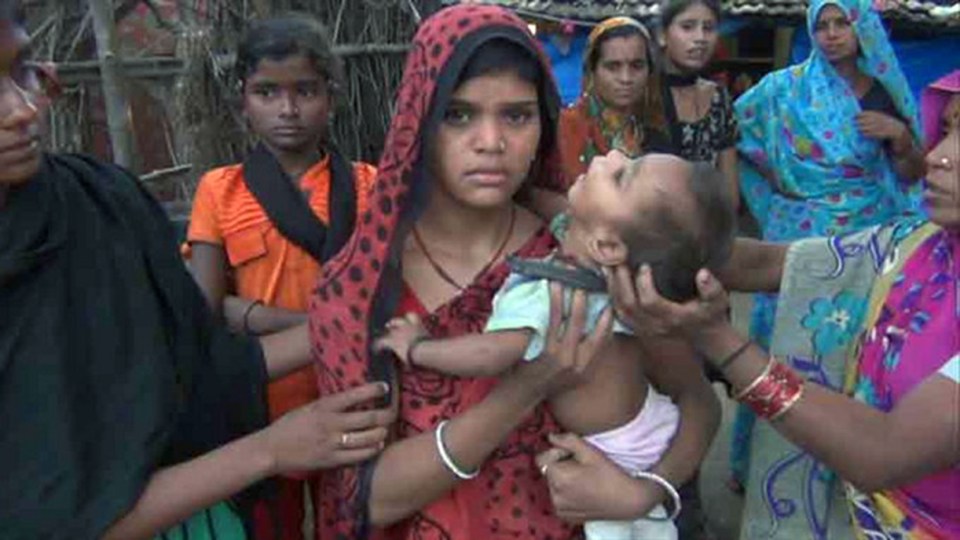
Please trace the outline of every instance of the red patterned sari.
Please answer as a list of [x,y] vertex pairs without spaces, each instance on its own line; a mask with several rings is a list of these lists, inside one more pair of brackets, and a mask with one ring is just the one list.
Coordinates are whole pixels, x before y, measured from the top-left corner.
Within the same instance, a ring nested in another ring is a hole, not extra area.
[[[321,393],[331,394],[371,380],[387,381],[400,391],[398,439],[433,430],[441,419],[454,417],[484,399],[496,382],[491,379],[461,379],[421,370],[404,371],[397,382],[392,358],[370,352],[371,336],[397,312],[416,311],[424,315],[429,330],[437,337],[481,331],[491,310],[493,295],[507,276],[507,267],[502,264],[488,270],[462,293],[430,314],[401,283],[399,248],[416,215],[418,203],[429,190],[420,157],[422,140],[443,114],[461,71],[479,46],[493,39],[504,39],[523,47],[540,60],[544,82],[539,89],[543,135],[529,183],[538,187],[557,188],[561,187],[555,138],[559,101],[546,59],[524,22],[508,11],[493,6],[459,5],[440,11],[422,24],[414,39],[397,98],[397,110],[389,132],[370,203],[371,210],[360,216],[357,230],[342,252],[325,266],[311,308],[311,337]],[[450,493],[403,521],[383,530],[372,529],[365,519],[374,462],[323,473],[317,492],[317,537],[324,540],[365,538],[395,540],[457,540],[511,538],[562,540],[571,537],[571,529],[555,517],[547,489],[534,464],[535,453],[547,448],[544,434],[558,430],[553,420],[542,407],[521,425],[485,463],[478,478],[458,484]],[[543,256],[553,249],[556,241],[544,229],[533,236],[518,253],[524,256]]]

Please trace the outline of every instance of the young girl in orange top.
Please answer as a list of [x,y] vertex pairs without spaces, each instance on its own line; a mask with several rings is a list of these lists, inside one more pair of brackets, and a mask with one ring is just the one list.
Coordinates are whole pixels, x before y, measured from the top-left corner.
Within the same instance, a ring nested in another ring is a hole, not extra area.
[[[366,210],[366,195],[376,169],[368,164],[350,164],[327,141],[331,109],[341,85],[341,66],[332,53],[325,29],[312,18],[300,14],[261,21],[252,27],[238,49],[237,70],[242,83],[244,117],[261,142],[241,163],[216,169],[204,175],[196,193],[188,237],[193,272],[214,312],[222,314],[234,329],[261,336],[306,322],[307,299],[317,280],[322,262],[337,252],[353,230],[357,212]],[[270,519],[267,512],[258,513],[257,538],[302,538],[303,509],[302,482],[282,479],[278,507],[280,520]],[[268,398],[272,419],[318,396],[312,369],[304,368],[270,385]]]

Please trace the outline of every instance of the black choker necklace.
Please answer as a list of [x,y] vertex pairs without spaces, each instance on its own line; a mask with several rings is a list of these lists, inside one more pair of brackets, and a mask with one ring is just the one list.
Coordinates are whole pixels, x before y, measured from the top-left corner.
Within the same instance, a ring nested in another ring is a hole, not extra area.
[[667,84],[671,87],[686,87],[695,85],[700,76],[696,74],[683,74],[665,73]]

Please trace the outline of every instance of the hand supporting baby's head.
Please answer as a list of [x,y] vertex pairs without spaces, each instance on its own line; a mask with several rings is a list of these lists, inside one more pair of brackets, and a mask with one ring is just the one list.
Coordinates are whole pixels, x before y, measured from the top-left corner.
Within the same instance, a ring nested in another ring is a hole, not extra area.
[[725,189],[724,179],[717,169],[705,163],[686,163],[682,165],[666,165],[684,169],[671,185],[676,189],[658,198],[658,204],[639,215],[635,223],[622,229],[622,233],[629,252],[628,263],[634,271],[644,264],[650,265],[658,289],[663,297],[676,301],[686,301],[698,296],[694,278],[701,267],[716,272],[729,258],[735,235],[735,217]]
[[635,270],[643,264],[650,264],[658,290],[663,296],[676,301],[688,300],[696,297],[695,276],[700,268],[717,269],[729,258],[735,232],[735,219],[722,176],[712,165],[691,163],[674,156],[653,154],[632,161],[617,152],[595,159],[586,175],[572,187],[569,194],[571,215],[578,231],[576,240],[592,260],[603,266],[626,264]]

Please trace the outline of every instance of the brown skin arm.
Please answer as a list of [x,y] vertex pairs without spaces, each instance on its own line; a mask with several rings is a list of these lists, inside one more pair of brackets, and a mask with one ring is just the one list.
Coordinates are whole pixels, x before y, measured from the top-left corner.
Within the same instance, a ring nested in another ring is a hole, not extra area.
[[[646,515],[657,505],[669,500],[669,496],[659,485],[651,481],[632,478],[610,460],[575,435],[565,434],[549,438],[553,448],[539,455],[537,460],[549,483],[552,501],[558,516],[575,524],[590,520],[634,520]],[[720,422],[720,404],[693,356],[691,347],[679,342],[645,338],[643,362],[650,381],[677,404],[680,414],[680,425],[668,449],[651,471],[678,488],[692,478],[709,448]],[[639,356],[637,340],[617,339],[614,346],[635,349],[621,353]]]
[[522,358],[531,338],[531,332],[525,329],[508,330],[486,333],[471,334],[441,339],[429,339],[429,334],[416,314],[409,313],[401,317],[394,318],[386,324],[386,334],[373,343],[376,350],[389,350],[405,365],[437,371],[445,374],[462,377],[485,377],[498,376],[511,368]]
[[249,299],[231,295],[224,298],[223,305],[223,313],[228,326],[235,331],[247,331],[252,335],[261,336],[276,333],[307,322],[308,318],[307,313],[267,306]]
[[[581,340],[586,317],[586,295],[579,291],[574,293],[570,319],[565,332],[561,332],[559,310],[551,309],[551,323],[545,353],[537,361],[522,363],[506,376],[483,401],[450,420],[444,434],[447,451],[463,471],[475,471],[536,406],[552,393],[575,383],[597,354],[609,341],[613,318],[609,310],[602,316],[593,333]],[[369,502],[369,514],[373,526],[384,527],[403,519],[448,493],[460,480],[442,463],[436,448],[434,431],[429,431],[396,442],[387,447],[376,464]],[[559,287],[551,286],[552,306],[559,306],[562,292]]]
[[[351,412],[353,408],[369,403],[385,394],[385,385],[371,383],[320,399],[288,413],[264,429],[234,441],[192,460],[159,470],[153,474],[133,508],[105,531],[103,538],[110,540],[142,539],[148,538],[183,521],[198,511],[235,494],[253,483],[274,475],[337,467],[370,459],[379,452],[395,417],[391,411],[385,409]],[[349,445],[343,446],[342,440],[343,433],[349,433]]]
[[226,252],[222,245],[203,242],[192,242],[191,247],[190,269],[193,276],[204,296],[211,311],[218,317],[223,316],[223,304],[228,292],[228,283],[227,274],[228,262]]
[[652,384],[676,404],[680,413],[680,426],[667,451],[650,471],[659,475],[675,486],[683,485],[694,476],[707,452],[719,426],[721,413],[720,402],[705,376],[691,346],[679,340],[649,337],[643,339],[645,372]]
[[[771,424],[778,432],[823,462],[843,478],[867,493],[911,483],[960,463],[960,394],[956,383],[941,375],[933,375],[904,396],[888,414],[837,392],[814,383],[807,382],[802,399],[782,417]],[[698,347],[713,363],[720,360],[720,354],[735,350],[745,339],[727,323],[723,322],[698,335]],[[769,358],[759,347],[753,346],[724,373],[736,389],[745,388],[762,372]]]
[[894,167],[899,177],[914,182],[923,177],[926,172],[925,157],[920,145],[916,142],[908,129],[906,129],[905,134],[892,142],[890,148],[891,156],[894,162]]
[[[958,385],[943,376],[933,375],[910,392],[888,414],[827,388],[808,382],[802,398],[782,417],[771,424],[777,431],[827,465],[845,479],[867,492],[902,485],[956,465],[960,460],[960,414],[956,414],[958,401]],[[731,326],[724,315],[729,304],[721,283],[706,271],[701,271],[697,281],[700,298],[682,305],[669,302],[658,295],[648,274],[641,274],[638,284],[640,305],[649,317],[666,322],[676,335],[684,335],[714,364],[744,344],[745,339]],[[737,390],[746,387],[762,372],[769,358],[760,348],[753,346],[723,373]]]
[[280,378],[310,364],[312,357],[308,323],[305,323],[280,332],[259,338],[263,351],[269,378],[273,380]]
[[226,252],[222,245],[203,242],[194,242],[191,246],[192,252],[190,266],[195,280],[200,287],[210,308],[218,317],[222,316],[229,327],[236,332],[247,331],[253,335],[263,335],[278,332],[306,322],[307,318],[306,313],[267,306],[261,304],[253,305],[253,300],[240,297],[229,294],[230,284],[227,276],[228,262]]
[[740,237],[735,240],[733,251],[729,259],[722,269],[718,273],[718,277],[727,289],[743,292],[775,292],[779,290],[789,244],[780,244]]
[[517,330],[465,335],[447,339],[422,341],[415,347],[412,362],[417,367],[435,370],[446,374],[463,377],[487,377],[499,375],[507,371],[521,359],[530,339],[530,332],[523,330]]
[[925,174],[924,154],[920,146],[914,138],[908,125],[900,120],[882,112],[874,111],[865,111],[858,114],[855,119],[855,123],[859,131],[866,137],[887,142],[887,151],[894,163],[894,167],[899,177],[911,182],[918,180]]

